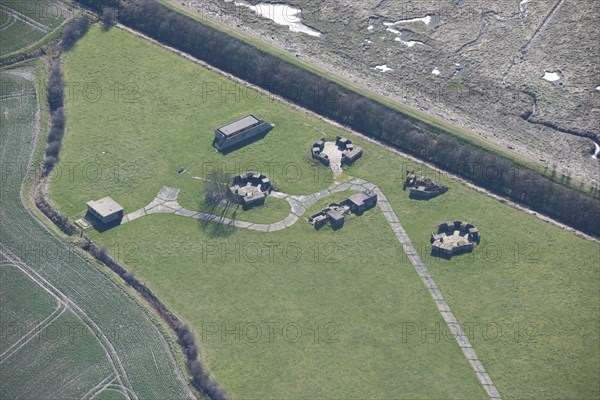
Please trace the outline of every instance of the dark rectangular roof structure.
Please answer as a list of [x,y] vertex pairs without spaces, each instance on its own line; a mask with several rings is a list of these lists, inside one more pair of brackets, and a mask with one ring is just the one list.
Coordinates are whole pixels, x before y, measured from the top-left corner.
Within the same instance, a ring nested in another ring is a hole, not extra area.
[[336,210],[332,209],[328,209],[326,212],[326,214],[327,216],[335,221],[339,221],[344,219],[344,217],[341,213]]
[[349,200],[356,205],[359,206],[363,204],[366,196],[365,195],[363,192],[359,192],[361,193],[357,193],[349,197],[348,200]]
[[253,115],[249,115],[228,124],[217,129],[225,136],[229,137],[241,132],[262,122]]
[[91,201],[87,202],[88,207],[92,208],[95,212],[103,218],[107,217],[118,212],[123,211],[123,207],[120,205],[110,197],[106,197],[96,201]]

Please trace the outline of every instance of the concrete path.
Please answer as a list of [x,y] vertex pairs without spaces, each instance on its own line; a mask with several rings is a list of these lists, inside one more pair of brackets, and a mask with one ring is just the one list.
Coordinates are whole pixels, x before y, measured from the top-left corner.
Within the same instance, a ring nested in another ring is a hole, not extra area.
[[286,201],[290,204],[291,210],[290,214],[285,218],[279,221],[268,224],[260,224],[232,219],[216,215],[193,211],[184,208],[178,203],[177,199],[180,189],[167,186],[163,186],[153,201],[146,206],[126,215],[121,221],[121,225],[130,222],[146,215],[161,213],[173,214],[197,219],[230,225],[241,228],[264,232],[278,231],[289,227],[298,221],[307,210],[311,206],[319,200],[328,196],[333,193],[348,190],[364,190],[364,188],[355,185],[335,181],[329,188],[320,191],[309,195],[289,195],[285,193],[272,191],[269,196],[281,199]]
[[446,302],[441,292],[428,271],[411,242],[406,232],[403,228],[382,191],[377,188],[374,190],[378,197],[378,205],[403,248],[411,263],[435,302],[437,307],[449,330],[454,336],[457,343],[474,370],[481,384],[488,395],[492,399],[502,399],[499,393],[471,345],[460,324],[457,320]]
[[330,161],[330,167],[335,177],[336,177],[342,174],[342,151],[338,147],[335,142],[330,141],[326,141],[323,149],[322,153],[326,155]]
[[437,285],[426,268],[384,194],[376,185],[362,179],[350,177],[349,182],[340,182],[336,181],[328,188],[309,195],[290,195],[280,192],[271,192],[269,196],[285,200],[290,204],[291,210],[290,214],[283,220],[268,224],[257,224],[189,210],[182,208],[176,200],[180,189],[164,186],[159,192],[152,202],[145,207],[131,213],[124,217],[122,224],[132,221],[145,215],[157,213],[169,213],[219,223],[231,225],[241,228],[264,232],[269,232],[281,230],[291,226],[314,204],[319,200],[337,192],[373,190],[378,196],[377,204],[397,238],[413,267],[434,300],[438,310],[463,353],[471,365],[483,388],[491,399],[501,399],[500,394],[483,366],[464,331],[449,307]]

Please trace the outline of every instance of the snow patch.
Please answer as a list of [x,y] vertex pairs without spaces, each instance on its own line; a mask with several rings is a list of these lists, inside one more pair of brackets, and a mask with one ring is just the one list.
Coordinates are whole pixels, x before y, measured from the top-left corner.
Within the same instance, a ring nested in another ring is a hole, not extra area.
[[542,78],[547,81],[553,82],[557,81],[561,79],[561,75],[557,72],[550,72],[544,71],[544,75]]
[[416,45],[416,44],[425,45],[423,42],[417,41],[405,41],[400,38],[401,37],[396,37],[394,40],[399,42],[407,46],[408,47],[412,47]]
[[600,154],[600,146],[596,143],[594,141],[595,148],[596,148],[595,152],[592,156],[592,158],[597,159],[599,154]]
[[374,68],[383,72],[392,71],[394,70],[390,68],[385,64],[383,65],[375,66]]
[[403,35],[401,31],[389,27],[385,30],[398,35],[394,40],[399,42],[407,46],[408,47],[412,47],[416,45],[416,44],[425,45],[424,43],[420,41],[404,40],[402,38]]
[[322,33],[314,29],[303,24],[301,16],[302,14],[301,10],[286,4],[259,3],[254,5],[241,1],[235,1],[234,4],[239,7],[246,7],[253,11],[262,17],[270,19],[277,24],[287,26],[288,26],[291,32],[299,32],[307,34],[311,36],[320,37]]
[[416,18],[402,19],[395,22],[383,22],[384,25],[389,27],[390,26],[395,26],[399,24],[406,23],[419,22],[423,22],[425,25],[430,26],[434,21],[434,15],[428,14],[425,16],[420,18],[418,17]]
[[373,25],[369,25],[367,28],[367,30],[371,31],[372,29],[373,31],[374,27]]
[[432,71],[431,73],[434,75],[438,76],[439,74],[440,76],[440,72],[438,68],[436,66]]

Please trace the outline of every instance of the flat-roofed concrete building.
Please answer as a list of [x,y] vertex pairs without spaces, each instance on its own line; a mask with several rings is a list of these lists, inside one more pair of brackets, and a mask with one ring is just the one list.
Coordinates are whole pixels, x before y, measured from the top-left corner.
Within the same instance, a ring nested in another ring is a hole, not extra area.
[[267,196],[272,191],[272,184],[270,180],[266,175],[256,172],[246,172],[233,178],[232,184],[229,188],[231,193],[238,203],[242,204],[245,209],[255,206],[264,204]]
[[455,255],[466,253],[473,251],[475,243],[479,244],[481,239],[478,229],[472,224],[468,222],[459,220],[444,222],[438,225],[438,234],[432,232],[430,240],[432,247],[431,254],[434,255],[449,258]]
[[221,152],[225,152],[248,143],[253,140],[257,139],[269,132],[273,127],[272,125],[259,119],[251,114],[221,127],[216,129],[213,143],[214,147]]
[[339,229],[343,227],[345,218],[344,215],[337,210],[335,209],[330,209],[325,212],[325,214],[328,218],[333,230],[335,230]]
[[87,202],[87,212],[94,217],[104,224],[113,223],[122,220],[123,216],[123,207],[120,205],[110,197],[106,197],[96,201],[91,201]]
[[377,203],[377,194],[369,190],[354,194],[347,199],[341,202],[342,205],[347,205],[353,213],[361,214],[365,211],[374,207]]
[[377,203],[377,194],[368,190],[353,195],[348,198],[343,200],[339,203],[332,203],[327,207],[319,212],[309,217],[308,220],[316,229],[320,229],[328,221],[332,227],[334,231],[343,227],[345,219],[345,215],[352,213],[360,215],[365,211],[374,207]]

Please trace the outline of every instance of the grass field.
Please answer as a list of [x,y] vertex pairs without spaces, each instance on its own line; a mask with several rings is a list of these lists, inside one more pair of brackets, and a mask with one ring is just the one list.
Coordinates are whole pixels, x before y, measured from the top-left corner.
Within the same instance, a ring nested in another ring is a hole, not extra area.
[[[37,103],[33,83],[21,76],[32,75],[31,71],[2,72],[2,83],[13,83],[7,87],[20,86],[26,95],[0,98],[0,152],[1,168],[0,246],[3,268],[7,258],[4,253],[20,258],[27,266],[68,299],[74,307],[64,313],[38,335],[17,352],[2,361],[0,372],[2,394],[10,398],[81,398],[112,371],[127,389],[144,398],[188,398],[190,393],[178,370],[167,342],[153,322],[147,310],[92,263],[85,259],[76,248],[69,247],[47,230],[25,209],[20,197],[20,190],[35,140]],[[5,299],[3,288],[2,310],[8,317],[7,322],[28,312],[31,303],[15,304],[19,298]],[[70,340],[70,330],[90,332],[82,340]],[[14,282],[16,278],[3,274],[2,288]],[[20,296],[27,296],[28,303],[36,300],[35,293],[22,292]],[[22,285],[22,291],[34,289],[30,286]],[[117,366],[117,371],[113,370],[109,359]],[[40,310],[31,315],[38,319]],[[44,310],[44,304],[35,307]]]
[[126,399],[123,394],[116,390],[112,389],[105,389],[96,396],[92,398],[94,399],[92,400],[122,400]]
[[[236,87],[231,81],[116,28],[107,32],[95,27],[65,59],[66,81],[93,82],[105,89],[95,102],[75,97],[67,101],[68,130],[58,170],[51,186],[51,199],[71,218],[82,216],[88,200],[110,195],[130,212],[147,204],[164,184],[182,188],[180,199],[188,208],[197,202],[201,184],[191,176],[202,176],[215,166],[239,173],[247,166],[270,173],[283,192],[309,194],[329,186],[333,177],[327,168],[316,168],[305,158],[311,143],[322,136],[347,135],[366,150],[364,157],[346,173],[374,182],[383,190],[462,325],[472,329],[466,333],[502,395],[507,398],[592,398],[598,396],[600,310],[599,285],[600,247],[440,175],[433,178],[451,187],[449,193],[428,202],[410,200],[400,185],[407,169],[416,169],[431,176],[433,172],[338,128],[251,91],[239,96],[202,95],[206,85]],[[443,322],[378,208],[358,218],[350,218],[341,231],[315,230],[302,219],[290,228],[270,234],[238,230],[228,237],[214,237],[193,219],[167,215],[151,215],[100,234],[92,231],[93,240],[112,249],[132,249],[120,259],[155,291],[168,307],[193,327],[209,370],[233,398],[373,397],[378,398],[484,398],[484,393],[454,340],[444,335]],[[476,223],[484,239],[474,252],[448,261],[429,257],[429,235],[441,221],[464,219]],[[277,125],[266,138],[224,157],[211,148],[213,128],[250,112]],[[267,323],[302,331],[303,337],[294,341],[278,327],[270,338]],[[114,96],[115,85],[130,86],[127,96]],[[282,172],[287,162],[301,173]],[[310,213],[329,201],[332,197],[312,207]],[[326,341],[321,334],[332,335],[337,341]],[[251,213],[237,217],[252,222]],[[187,168],[186,173],[176,174],[180,166]],[[257,339],[257,324],[263,334]]]
[[[193,325],[210,371],[233,397],[276,398],[353,397],[397,395],[436,398],[450,392],[461,398],[482,398],[484,394],[457,345],[446,343],[401,346],[400,337],[403,321],[421,317],[431,325],[443,322],[408,262],[391,258],[387,252],[373,258],[372,246],[399,251],[394,238],[379,211],[374,211],[343,232],[316,237],[311,226],[300,222],[276,236],[239,231],[229,238],[216,238],[200,229],[196,220],[162,215],[150,216],[93,238],[112,249],[122,243],[135,250],[123,258],[183,320]],[[95,105],[75,100],[66,104],[69,125],[61,163],[74,161],[104,166],[132,162],[141,165],[140,174],[125,181],[97,181],[54,179],[51,189],[53,200],[71,215],[81,215],[86,200],[110,194],[129,211],[146,204],[165,183],[196,195],[202,185],[186,187],[191,180],[176,173],[178,166],[187,167],[187,175],[201,176],[213,165],[244,169],[253,160],[265,160],[280,166],[269,173],[282,191],[293,193],[312,193],[330,185],[331,171],[315,167],[306,158],[307,150],[315,137],[334,136],[341,131],[303,113],[290,110],[262,96],[250,102],[227,102],[218,107],[211,103],[203,104],[201,95],[191,96],[187,90],[201,90],[202,83],[227,83],[221,77],[115,28],[107,33],[95,27],[65,59],[66,80],[79,81],[85,69],[88,80],[110,85],[128,81],[139,84],[139,102],[128,105],[103,97]],[[214,127],[251,112],[275,124],[275,129],[262,140],[223,158],[211,148]],[[271,321],[280,328],[271,342],[266,335],[254,343],[212,337],[202,343],[202,325],[234,327],[242,323],[260,324]],[[249,253],[270,242],[301,251],[303,257],[292,264],[276,257],[257,264]],[[230,263],[206,254],[207,246],[231,246],[234,253],[236,244],[257,244],[238,255],[230,254]],[[302,338],[296,342],[281,337],[283,326],[302,330]],[[117,68],[106,69],[106,52],[128,59]],[[325,262],[335,256],[342,260],[346,251],[351,250],[347,266]],[[357,244],[361,230],[370,232],[372,239]],[[253,212],[239,214],[238,219],[253,222]],[[344,241],[349,232],[355,239],[351,248]],[[101,114],[112,116],[99,125]],[[324,329],[315,342],[315,330]],[[338,329],[331,342],[323,342]],[[282,171],[288,162],[290,166],[287,175]],[[249,169],[263,169],[260,164]],[[154,154],[150,163],[147,154]]]

